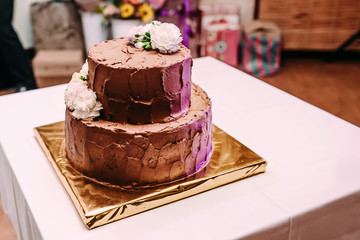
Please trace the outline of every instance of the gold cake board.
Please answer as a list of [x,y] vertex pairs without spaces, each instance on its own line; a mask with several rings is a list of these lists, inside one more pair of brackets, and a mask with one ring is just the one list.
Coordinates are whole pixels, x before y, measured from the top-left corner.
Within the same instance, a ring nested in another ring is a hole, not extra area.
[[176,182],[166,185],[153,188],[147,188],[131,190],[108,186],[97,183],[85,177],[73,169],[69,164],[65,156],[64,122],[62,121],[34,128],[35,136],[48,158],[62,184],[70,197],[86,227],[90,229],[157,207],[218,187],[259,173],[265,172],[267,162],[254,152],[219,128],[213,125],[213,152],[210,163],[209,169],[204,176],[194,180],[189,180],[181,182]]

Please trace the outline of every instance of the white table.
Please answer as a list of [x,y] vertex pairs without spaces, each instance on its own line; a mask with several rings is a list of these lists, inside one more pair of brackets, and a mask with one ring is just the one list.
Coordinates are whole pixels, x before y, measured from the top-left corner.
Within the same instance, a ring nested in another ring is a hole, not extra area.
[[360,129],[353,125],[300,100],[238,70],[211,58],[194,59],[193,81],[205,89],[212,99],[213,103],[214,123],[249,147],[268,161],[268,172],[243,180],[164,206],[91,230],[86,229],[70,199],[34,137],[33,127],[64,120],[63,92],[67,86],[63,85],[0,97],[1,118],[0,123],[0,190],[4,209],[12,221],[19,237],[23,239],[137,239],[288,239],[360,239]]

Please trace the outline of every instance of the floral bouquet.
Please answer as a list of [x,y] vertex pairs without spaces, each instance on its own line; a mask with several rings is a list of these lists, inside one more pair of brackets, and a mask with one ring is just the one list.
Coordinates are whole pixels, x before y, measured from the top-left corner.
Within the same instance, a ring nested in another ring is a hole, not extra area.
[[164,4],[165,0],[146,0],[148,1],[142,0],[113,0],[111,1],[100,2],[96,11],[103,14],[105,19],[109,17],[125,19],[140,19],[144,22],[149,22],[154,19],[155,15],[155,11],[159,8]]
[[80,10],[82,21],[84,35],[86,48],[87,49],[96,43],[109,39],[124,37],[130,28],[138,25],[142,22],[151,22],[155,16],[155,12],[163,6],[166,0],[87,0],[75,0]]
[[164,54],[170,54],[175,52],[180,49],[180,44],[183,39],[181,35],[180,29],[175,25],[170,23],[162,23],[158,21],[154,21],[144,26],[136,26],[131,28],[127,34],[128,41],[136,47],[140,49],[151,50],[151,49],[156,50]]

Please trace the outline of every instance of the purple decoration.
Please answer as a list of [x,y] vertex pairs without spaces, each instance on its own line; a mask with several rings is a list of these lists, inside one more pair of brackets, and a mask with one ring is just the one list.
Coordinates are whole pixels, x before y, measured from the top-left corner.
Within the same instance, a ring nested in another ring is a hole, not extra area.
[[178,25],[179,26],[183,26],[183,32],[182,30],[183,39],[182,43],[187,47],[189,47],[189,41],[190,35],[193,35],[194,33],[192,30],[191,26],[188,24],[186,19],[192,15],[197,13],[197,11],[191,11],[191,9],[190,0],[184,0],[183,6],[182,10],[178,11],[172,10],[168,10],[166,9],[160,10],[159,15],[162,16],[179,16]]

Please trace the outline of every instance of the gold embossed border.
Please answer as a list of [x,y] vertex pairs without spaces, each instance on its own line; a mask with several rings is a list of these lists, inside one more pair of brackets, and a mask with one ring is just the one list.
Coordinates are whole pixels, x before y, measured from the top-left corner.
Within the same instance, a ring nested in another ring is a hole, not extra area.
[[91,229],[126,217],[185,198],[220,186],[235,181],[260,173],[264,172],[268,163],[254,152],[219,128],[213,125],[213,142],[214,146],[209,169],[205,175],[197,179],[174,183],[167,185],[154,188],[136,189],[133,190],[107,186],[97,183],[83,176],[76,171],[69,165],[64,152],[64,121],[54,123],[34,128],[35,136],[53,167],[57,175],[73,202],[82,220],[87,228]]

